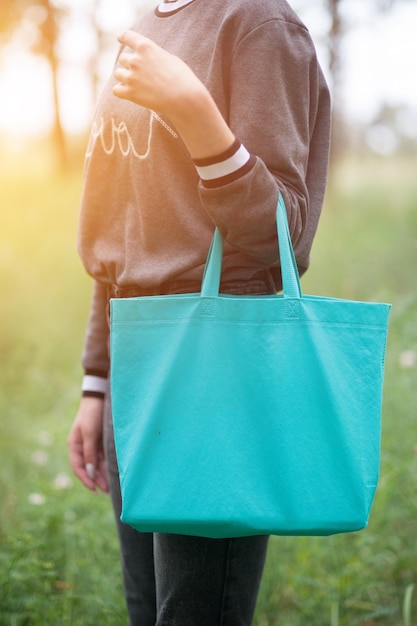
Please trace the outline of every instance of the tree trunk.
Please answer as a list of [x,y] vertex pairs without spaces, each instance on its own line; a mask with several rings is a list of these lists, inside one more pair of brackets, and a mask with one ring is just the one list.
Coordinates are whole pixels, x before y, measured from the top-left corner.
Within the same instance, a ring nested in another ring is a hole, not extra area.
[[341,97],[341,42],[344,30],[340,13],[340,0],[327,0],[328,9],[331,20],[331,24],[329,34],[329,71],[330,71],[333,106],[332,133],[332,139],[330,159],[331,165],[337,163],[345,150],[346,143],[345,130],[345,126],[343,117]]
[[53,125],[51,134],[51,138],[56,156],[56,161],[57,167],[60,171],[64,171],[68,165],[65,134],[63,129],[60,112],[59,99],[58,77],[59,69],[59,60],[56,52],[59,35],[59,27],[60,9],[56,8],[50,0],[38,0],[38,5],[42,7],[45,11],[45,18],[39,28],[41,38],[36,51],[41,54],[47,59],[51,72],[53,96]]
[[57,167],[62,172],[66,170],[68,165],[66,138],[61,119],[60,110],[60,104],[58,82],[58,76],[59,64],[53,51],[48,60],[51,70],[53,91],[54,113],[54,118],[51,136],[56,156]]

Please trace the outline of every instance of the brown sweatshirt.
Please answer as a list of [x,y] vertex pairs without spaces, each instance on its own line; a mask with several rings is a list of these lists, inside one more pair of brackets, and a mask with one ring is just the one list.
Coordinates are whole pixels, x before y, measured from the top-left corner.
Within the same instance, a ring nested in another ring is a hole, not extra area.
[[86,373],[83,392],[103,393],[109,365],[106,311],[108,286],[152,288],[174,279],[199,283],[215,225],[226,238],[222,278],[245,283],[264,272],[266,285],[272,290],[281,288],[276,236],[275,213],[278,191],[282,192],[285,201],[296,258],[301,274],[308,268],[310,250],[321,210],[326,182],[329,144],[330,106],[329,92],[318,63],[315,50],[307,29],[284,0],[177,0],[160,6],[146,15],[133,28],[184,60],[207,87],[238,141],[228,152],[206,161],[192,161],[181,139],[168,118],[130,102],[118,99],[112,94],[113,78],[108,83],[99,102],[87,152],[79,231],[79,251],[86,269],[95,278],[92,304],[82,360]]

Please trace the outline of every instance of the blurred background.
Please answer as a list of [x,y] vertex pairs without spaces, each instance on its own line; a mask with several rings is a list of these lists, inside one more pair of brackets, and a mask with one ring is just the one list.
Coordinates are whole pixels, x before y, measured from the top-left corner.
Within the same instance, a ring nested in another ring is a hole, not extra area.
[[[18,153],[27,141],[49,135],[55,144],[56,164],[64,167],[71,157],[70,140],[87,132],[102,82],[111,69],[116,49],[115,36],[133,22],[139,13],[151,7],[149,0],[50,0],[2,0],[0,10],[0,134],[3,147]],[[417,41],[414,35],[417,22],[417,2],[411,0],[294,0],[293,5],[311,31],[325,72],[332,89],[335,119],[333,157],[337,157],[349,150],[374,152],[386,156],[414,149],[417,141],[417,88],[415,81]]]
[[[0,626],[123,626],[127,621],[121,587],[117,541],[108,497],[89,494],[74,480],[67,459],[66,438],[78,406],[82,373],[80,361],[91,287],[75,251],[84,152],[95,106],[102,85],[111,71],[117,49],[116,35],[130,26],[141,12],[152,8],[156,0],[0,0],[0,597]],[[380,480],[368,528],[362,532],[324,538],[272,537],[254,626],[410,626],[417,623],[417,287],[417,0],[293,0],[292,4],[310,30],[333,95],[333,140],[328,188],[322,218],[312,252],[311,267],[301,281],[305,293],[392,303],[385,373]]]

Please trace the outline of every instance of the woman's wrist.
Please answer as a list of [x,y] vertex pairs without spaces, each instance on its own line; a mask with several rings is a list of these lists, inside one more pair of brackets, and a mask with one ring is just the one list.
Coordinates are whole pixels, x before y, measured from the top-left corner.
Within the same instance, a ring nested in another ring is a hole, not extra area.
[[93,371],[87,371],[83,377],[81,390],[82,392],[82,397],[92,397],[104,399],[107,392],[108,386],[108,381],[107,377],[104,373]]
[[192,158],[198,160],[217,156],[227,151],[235,143],[235,136],[227,124],[209,92],[202,83],[197,83],[195,87],[184,95],[171,112],[170,118],[185,144]]

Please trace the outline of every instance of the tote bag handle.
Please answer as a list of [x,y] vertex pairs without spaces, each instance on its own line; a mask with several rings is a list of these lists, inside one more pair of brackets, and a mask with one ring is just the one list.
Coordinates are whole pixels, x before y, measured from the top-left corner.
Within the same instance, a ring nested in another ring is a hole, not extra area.
[[[286,208],[282,195],[279,194],[276,211],[276,220],[278,235],[279,251],[284,297],[299,299],[302,297],[298,270],[292,245],[289,229]],[[201,297],[216,297],[219,293],[220,282],[224,244],[223,237],[218,228],[216,228],[211,244],[207,259],[202,284]]]

